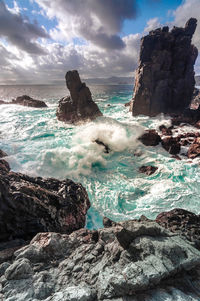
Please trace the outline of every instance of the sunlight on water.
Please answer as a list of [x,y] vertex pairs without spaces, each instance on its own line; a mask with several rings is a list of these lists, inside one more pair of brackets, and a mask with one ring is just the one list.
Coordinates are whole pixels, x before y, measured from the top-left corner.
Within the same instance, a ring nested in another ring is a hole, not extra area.
[[[8,160],[13,170],[23,172],[28,174],[63,179],[67,177],[82,183],[87,189],[92,205],[88,213],[88,228],[96,228],[102,225],[102,216],[106,216],[116,221],[133,218],[137,218],[143,214],[150,218],[154,218],[161,211],[179,207],[198,213],[198,208],[200,188],[199,181],[200,175],[198,162],[189,163],[187,159],[180,161],[174,159],[163,149],[159,146],[153,147],[145,147],[136,138],[147,128],[157,128],[162,124],[170,125],[170,119],[161,117],[152,119],[142,116],[135,118],[131,116],[124,104],[130,100],[132,92],[132,86],[91,86],[93,96],[105,116],[100,118],[93,122],[78,126],[74,126],[57,121],[55,113],[59,98],[67,93],[65,87],[41,86],[13,87],[0,87],[1,98],[7,100],[22,94],[28,94],[39,99],[45,100],[48,105],[48,109],[36,109],[17,106],[2,105],[0,113],[0,148],[9,154]],[[157,166],[158,170],[152,176],[147,176],[138,172],[139,167],[146,164]],[[110,152],[106,154],[104,146],[95,143],[96,138],[108,146]],[[189,131],[184,126],[181,131]],[[195,130],[190,127],[190,131]]]

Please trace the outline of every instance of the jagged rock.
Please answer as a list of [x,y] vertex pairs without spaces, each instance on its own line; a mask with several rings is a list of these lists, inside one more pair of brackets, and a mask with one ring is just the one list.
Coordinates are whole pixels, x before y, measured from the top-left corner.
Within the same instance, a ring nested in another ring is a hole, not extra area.
[[144,173],[148,175],[152,175],[154,172],[155,174],[155,172],[158,168],[159,167],[151,166],[142,166],[139,168],[139,172]]
[[197,48],[190,44],[197,25],[197,20],[193,18],[189,19],[184,28],[174,27],[170,33],[168,27],[159,28],[151,32],[146,36],[142,38],[141,45],[139,66],[136,72],[134,94],[130,109],[133,115],[137,115],[141,114],[150,116],[154,116],[160,113],[170,114],[173,113],[181,113],[185,108],[189,107],[193,94],[195,82],[194,75],[194,66],[198,53]]
[[[26,246],[16,251],[13,263],[5,270],[2,278],[2,298],[6,301],[15,299],[20,301],[43,300],[47,301],[54,300],[72,301],[79,300],[87,301],[108,300],[139,300],[140,293],[150,295],[153,287],[155,296],[163,287],[168,287],[171,280],[171,289],[177,290],[176,286],[179,282],[178,288],[184,296],[185,280],[190,281],[195,285],[194,278],[190,276],[198,271],[200,263],[200,252],[187,240],[161,227],[155,222],[145,220],[140,222],[136,221],[129,221],[118,223],[111,227],[92,231],[81,229],[69,235],[53,233],[40,233]],[[195,274],[195,280],[199,280],[199,275]],[[23,261],[23,269],[19,269]]]
[[178,115],[172,116],[172,124],[177,126],[178,125],[185,124],[189,124],[195,126],[197,125],[198,128],[198,123],[200,120],[200,105],[196,110],[190,109],[185,110],[183,113]]
[[58,120],[71,123],[77,123],[82,121],[93,120],[98,117],[103,115],[102,114],[97,105],[92,99],[91,93],[89,89],[86,84],[81,82],[78,72],[75,70],[71,71],[68,71],[65,76],[67,88],[68,88],[70,92],[70,96],[64,97],[59,101],[59,105],[57,109],[56,115]]
[[200,215],[197,215],[193,213],[183,209],[174,209],[172,210],[167,212],[163,212],[159,214],[156,218],[156,222],[160,225],[173,232],[176,233],[180,234],[184,236],[190,241],[194,243],[195,243],[196,249],[197,247],[200,251]]
[[13,101],[11,102],[0,101],[0,104],[15,104],[31,107],[40,108],[47,107],[47,106],[44,101],[34,99],[29,96],[25,95],[21,96],[20,96],[15,99],[11,100]]
[[181,146],[180,145],[179,140],[178,138],[174,138],[174,137],[169,136],[165,138],[163,138],[161,143],[164,149],[168,151],[169,153],[173,155],[177,155],[180,151]]
[[85,225],[87,211],[90,206],[89,198],[85,189],[81,184],[72,181],[68,179],[62,181],[52,178],[46,179],[38,177],[34,178],[20,173],[10,172],[6,165],[1,169],[1,164],[3,160],[0,160],[0,242],[6,241],[18,238],[26,240],[30,239],[39,232],[54,231],[62,233],[69,233],[82,227]]
[[193,159],[200,156],[200,137],[197,137],[194,141],[190,146],[187,154],[190,159]]
[[140,140],[144,145],[149,146],[154,146],[158,145],[161,141],[161,139],[157,132],[154,130],[146,130],[144,134],[137,139]]

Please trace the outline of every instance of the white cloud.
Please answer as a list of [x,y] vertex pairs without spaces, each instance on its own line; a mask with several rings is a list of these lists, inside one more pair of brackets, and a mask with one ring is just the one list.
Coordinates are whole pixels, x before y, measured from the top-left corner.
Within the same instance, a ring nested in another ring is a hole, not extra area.
[[144,30],[145,33],[151,32],[150,31],[160,27],[162,26],[160,22],[159,23],[159,19],[160,18],[156,17],[154,18],[153,18],[147,21],[147,25]]
[[75,37],[83,38],[104,49],[122,49],[125,45],[119,34],[122,28],[123,22],[127,19],[133,19],[136,15],[136,0],[93,0],[50,0],[35,0],[38,4],[43,9],[47,16],[51,19],[55,17],[57,19],[58,23],[57,27],[53,29],[50,33],[53,38],[58,41],[69,40]]

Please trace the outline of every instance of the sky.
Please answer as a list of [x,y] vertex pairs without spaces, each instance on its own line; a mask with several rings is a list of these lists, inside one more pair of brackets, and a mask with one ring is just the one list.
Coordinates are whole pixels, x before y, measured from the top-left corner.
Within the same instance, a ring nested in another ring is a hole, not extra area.
[[[66,71],[77,68],[82,78],[94,78],[116,76],[134,76],[134,72],[137,67],[140,47],[140,39],[151,30],[166,25],[171,26],[184,26],[189,17],[196,17],[199,22],[192,42],[200,51],[200,0],[0,0],[0,84],[55,84],[63,82]],[[198,57],[195,67],[196,74],[200,74],[200,61]]]

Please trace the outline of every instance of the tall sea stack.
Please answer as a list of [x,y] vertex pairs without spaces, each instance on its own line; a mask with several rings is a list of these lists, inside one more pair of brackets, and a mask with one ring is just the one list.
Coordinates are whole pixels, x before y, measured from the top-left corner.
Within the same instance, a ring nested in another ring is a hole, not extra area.
[[97,105],[92,99],[91,93],[89,89],[86,84],[81,82],[78,71],[74,70],[72,71],[68,71],[65,76],[67,88],[68,88],[70,92],[70,96],[64,97],[59,101],[59,105],[56,113],[58,120],[70,123],[77,123],[83,121],[92,120],[99,116],[103,116]]
[[139,66],[136,72],[134,93],[130,109],[133,115],[142,115],[155,116],[160,113],[170,114],[175,113],[182,113],[190,104],[195,86],[194,71],[194,66],[198,53],[197,48],[191,44],[191,41],[197,25],[197,20],[193,18],[189,19],[184,28],[174,27],[169,33],[169,28],[166,26],[152,31],[146,36],[142,38],[141,43]]

